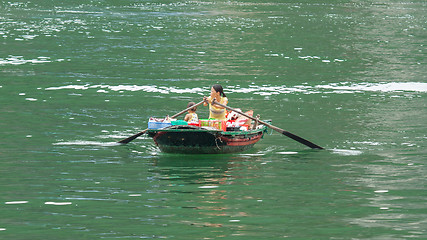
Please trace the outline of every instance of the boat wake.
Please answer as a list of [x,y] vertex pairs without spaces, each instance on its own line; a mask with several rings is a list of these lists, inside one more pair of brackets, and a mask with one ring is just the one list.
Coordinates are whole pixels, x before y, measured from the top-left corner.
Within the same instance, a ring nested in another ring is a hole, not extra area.
[[331,149],[332,153],[344,156],[355,156],[363,154],[363,152],[359,150],[355,150],[339,149]]
[[89,141],[84,141],[79,140],[75,141],[70,141],[53,143],[53,145],[66,146],[74,145],[77,146],[101,146],[108,147],[115,146],[119,146],[122,144],[115,142],[107,142]]

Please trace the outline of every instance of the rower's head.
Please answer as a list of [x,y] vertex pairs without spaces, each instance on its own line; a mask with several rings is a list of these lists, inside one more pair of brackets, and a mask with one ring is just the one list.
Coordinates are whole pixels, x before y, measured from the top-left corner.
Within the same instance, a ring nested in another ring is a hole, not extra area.
[[212,86],[211,91],[211,95],[214,94],[218,94],[219,92],[220,96],[225,97],[226,97],[225,92],[224,94],[223,88],[220,84],[216,84]]

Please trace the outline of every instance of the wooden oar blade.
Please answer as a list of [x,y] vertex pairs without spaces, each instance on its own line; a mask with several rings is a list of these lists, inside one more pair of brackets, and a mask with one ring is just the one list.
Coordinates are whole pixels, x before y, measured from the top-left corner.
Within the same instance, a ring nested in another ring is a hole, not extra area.
[[270,128],[292,139],[313,149],[325,149],[303,138],[291,133],[287,131],[277,127],[265,122],[261,121],[259,121],[260,123],[265,125]]
[[325,149],[309,141],[291,133],[286,131],[282,131],[281,133],[286,136],[292,139],[313,149]]
[[146,129],[134,135],[120,141],[118,141],[118,143],[125,144],[126,144],[132,141],[138,137],[144,134],[148,129]]

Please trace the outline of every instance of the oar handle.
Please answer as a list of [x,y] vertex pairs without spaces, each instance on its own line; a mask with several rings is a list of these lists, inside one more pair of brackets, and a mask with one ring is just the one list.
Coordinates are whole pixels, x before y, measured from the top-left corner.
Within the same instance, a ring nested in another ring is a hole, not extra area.
[[254,117],[248,115],[242,112],[228,106],[222,104],[214,100],[213,99],[213,104],[215,104],[222,107],[235,112],[248,118],[256,121],[282,134],[311,148],[316,149],[323,149],[323,148],[309,141],[289,132],[265,122],[258,119]]

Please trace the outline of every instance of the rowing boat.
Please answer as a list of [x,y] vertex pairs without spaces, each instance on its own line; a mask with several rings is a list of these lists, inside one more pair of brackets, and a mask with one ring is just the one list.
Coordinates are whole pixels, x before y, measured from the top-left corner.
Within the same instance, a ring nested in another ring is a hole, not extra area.
[[267,129],[266,125],[259,125],[256,129],[250,130],[224,131],[210,127],[201,127],[189,125],[175,125],[159,129],[149,129],[147,132],[149,136],[153,138],[154,142],[162,152],[171,153],[198,154],[212,154],[233,153],[245,151],[253,147],[263,136]]
[[[213,101],[213,103],[236,113],[251,120],[255,121],[256,125],[261,124],[255,130],[233,133],[226,131],[213,129],[208,129],[204,127],[196,127],[182,126],[178,125],[174,127],[166,127],[161,130],[155,130],[148,128],[127,138],[118,141],[117,143],[126,144],[144,134],[149,133],[161,150],[167,152],[198,153],[232,153],[246,150],[253,146],[263,135],[267,128],[269,128],[313,149],[325,149],[303,138],[270,124],[270,121],[262,121],[250,115],[217,102]],[[205,100],[200,102],[187,108],[171,117],[173,119],[179,116],[194,107],[202,104]],[[211,124],[217,124],[214,120]],[[218,123],[218,128],[220,127]]]

